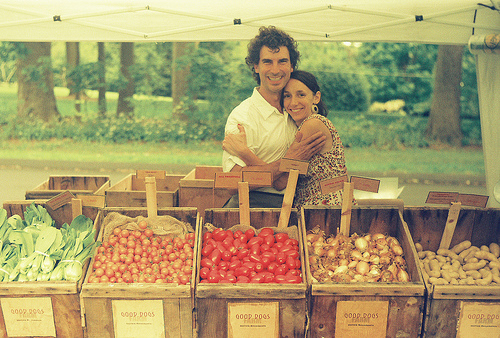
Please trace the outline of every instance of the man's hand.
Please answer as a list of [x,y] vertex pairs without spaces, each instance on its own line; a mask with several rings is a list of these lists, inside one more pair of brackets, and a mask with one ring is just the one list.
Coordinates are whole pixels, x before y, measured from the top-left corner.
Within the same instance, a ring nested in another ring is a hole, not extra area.
[[284,157],[292,159],[308,161],[311,157],[321,151],[324,146],[326,142],[326,136],[320,131],[319,131],[308,137],[303,140],[303,135],[299,130],[295,137],[295,139],[286,153]]
[[222,149],[230,153],[231,155],[241,157],[241,155],[247,148],[246,133],[244,128],[242,125],[238,124],[239,133],[235,134],[226,134],[224,139],[222,143]]

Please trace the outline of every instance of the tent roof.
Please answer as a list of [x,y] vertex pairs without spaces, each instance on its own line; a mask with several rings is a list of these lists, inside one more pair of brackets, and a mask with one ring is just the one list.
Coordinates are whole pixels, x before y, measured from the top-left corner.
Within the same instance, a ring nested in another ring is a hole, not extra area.
[[258,28],[263,25],[274,25],[290,33],[296,40],[341,41],[368,41],[413,42],[437,44],[466,44],[472,34],[500,33],[500,12],[493,9],[493,3],[499,4],[498,0],[463,0],[340,0],[335,1],[309,0],[159,0],[136,1],[132,0],[0,0],[0,39],[4,41],[188,41],[247,40],[256,35]]

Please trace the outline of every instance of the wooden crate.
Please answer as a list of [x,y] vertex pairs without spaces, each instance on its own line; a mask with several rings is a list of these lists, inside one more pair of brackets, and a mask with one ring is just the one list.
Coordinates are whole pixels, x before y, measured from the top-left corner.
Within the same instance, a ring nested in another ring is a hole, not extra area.
[[[469,336],[474,331],[474,337],[500,337],[500,321],[497,317],[500,313],[500,285],[487,286],[465,285],[438,285],[426,284],[428,294],[423,329],[422,337],[440,337],[444,338]],[[460,211],[450,248],[465,240],[469,240],[474,246],[488,245],[492,242],[500,243],[500,209],[462,207]],[[424,250],[430,250],[436,252],[439,247],[442,235],[447,221],[449,208],[433,207],[406,207],[404,213],[404,218],[415,242],[422,244]],[[483,316],[477,322],[468,318],[473,309],[472,316],[477,315]],[[496,318],[490,322],[484,318],[491,314],[492,309]]]
[[196,166],[194,169],[179,181],[179,185],[180,189],[179,194],[179,206],[184,207],[196,207],[201,215],[203,215],[205,209],[214,208],[221,208],[232,196],[227,189],[214,189],[215,176],[217,172],[222,172],[222,166]]
[[[349,336],[348,332],[352,328],[356,335],[365,333],[365,328],[369,328],[366,332],[372,337],[419,337],[421,330],[425,298],[425,289],[418,263],[418,259],[411,236],[401,217],[398,207],[388,206],[354,206],[352,210],[350,228],[350,236],[355,232],[359,235],[381,233],[396,237],[402,246],[411,282],[405,283],[384,283],[378,282],[352,283],[314,282],[311,275],[308,252],[306,248],[306,266],[307,282],[310,289],[309,302],[309,316],[310,320],[308,337],[336,337]],[[333,207],[309,206],[304,209],[300,224],[304,227],[303,233],[314,228],[318,225],[327,235],[336,234],[341,222],[341,209]],[[370,311],[376,311],[374,315],[383,314],[376,320],[369,320]],[[343,320],[354,315],[361,324]]]
[[[140,307],[156,306],[163,314],[164,331],[167,337],[193,337],[193,331],[194,320],[193,316],[194,302],[194,279],[195,269],[193,273],[190,284],[186,285],[169,284],[127,283],[104,284],[98,283],[88,283],[89,272],[82,288],[81,294],[84,310],[87,336],[96,338],[115,337],[115,324],[124,323],[119,317],[114,318],[113,309],[127,308],[126,313],[134,303]],[[168,215],[189,223],[196,231],[198,220],[198,215],[195,208],[163,208],[158,210],[158,215]],[[147,216],[147,208],[105,208],[100,211],[96,223],[101,224],[107,214],[111,212],[117,212],[130,217]],[[148,337],[152,326],[147,324],[144,328],[144,337]],[[104,228],[100,229],[99,240],[102,239]],[[120,305],[123,301],[131,301],[124,305]],[[124,313],[117,312],[116,317]],[[154,325],[153,329],[158,329],[158,326]],[[90,263],[92,267],[94,258]]]
[[[137,177],[137,174],[130,174],[117,183],[105,190],[105,199],[106,207],[147,207],[146,195],[145,180]],[[156,178],[157,202],[158,208],[172,207],[176,207],[180,204],[178,203],[179,187],[179,182],[185,175],[164,175],[165,179]]]
[[[279,330],[274,337],[304,337],[305,333],[306,313],[306,292],[307,287],[305,282],[297,284],[219,284],[199,283],[200,260],[198,259],[196,284],[196,324],[199,337],[214,337],[223,338],[230,337],[229,331],[230,321],[228,317],[231,309],[248,306],[259,306],[272,308],[276,312],[269,312],[274,324],[278,322]],[[239,223],[239,209],[207,209],[205,213],[204,223],[210,223],[217,227],[226,229]],[[258,229],[265,227],[276,227],[279,219],[280,209],[251,209],[250,218],[251,225]],[[303,250],[300,231],[300,227],[296,229],[299,241],[300,262],[304,262]],[[290,217],[289,225],[298,225],[296,210],[294,208]],[[201,255],[202,240],[198,240],[198,255]],[[304,277],[304,267],[302,263],[302,274]],[[198,238],[202,238],[202,228]]]
[[[0,304],[2,305],[0,313],[0,337],[34,336],[39,337],[43,336],[66,337],[85,337],[82,325],[82,317],[80,303],[80,293],[83,283],[85,274],[89,265],[89,260],[84,264],[82,277],[78,282],[62,281],[5,282],[0,283]],[[54,211],[47,210],[58,226],[66,223],[70,224],[72,220],[71,206],[64,206]],[[21,201],[19,202],[4,202],[3,206],[9,217],[15,214],[20,215],[24,220],[24,210],[34,201]],[[15,334],[11,331],[22,326],[28,330],[20,334]],[[45,207],[45,201],[35,201],[35,203]]]
[[50,175],[48,180],[43,182],[38,186],[31,190],[26,191],[25,198],[30,200],[35,199],[41,200],[45,199],[49,199],[60,194],[61,193],[68,190],[76,196],[78,194],[104,194],[103,190],[110,186],[110,177],[105,175],[102,176],[98,175],[85,176],[87,175]]

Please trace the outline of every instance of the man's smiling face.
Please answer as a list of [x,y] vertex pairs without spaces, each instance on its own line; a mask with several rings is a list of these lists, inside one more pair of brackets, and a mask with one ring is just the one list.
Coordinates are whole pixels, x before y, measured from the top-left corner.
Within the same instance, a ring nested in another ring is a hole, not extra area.
[[260,90],[270,94],[280,94],[282,90],[290,78],[290,75],[293,70],[291,63],[288,49],[284,45],[277,50],[273,50],[266,46],[261,47],[259,64],[255,65],[255,72],[259,74],[260,80]]

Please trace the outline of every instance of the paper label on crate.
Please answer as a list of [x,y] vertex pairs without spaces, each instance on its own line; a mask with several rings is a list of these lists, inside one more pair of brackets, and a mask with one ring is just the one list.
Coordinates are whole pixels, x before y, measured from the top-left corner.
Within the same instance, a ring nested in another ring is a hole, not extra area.
[[254,186],[267,187],[272,186],[272,174],[271,172],[249,171],[243,171],[242,174],[242,179],[244,182],[248,182],[249,186]]
[[500,337],[500,303],[472,302],[468,302],[462,301],[460,305],[460,312],[457,327],[457,338],[471,337],[478,338]]
[[336,336],[341,337],[358,337],[381,338],[386,338],[388,311],[389,301],[338,301],[337,306],[335,330]]
[[166,177],[166,171],[162,170],[136,170],[136,178],[139,179],[143,179],[143,180],[147,177],[153,177],[156,179],[160,179],[164,180]]
[[292,169],[298,170],[299,174],[303,174],[303,175],[307,174],[309,163],[308,161],[295,160],[295,159],[282,158],[280,162],[280,165],[279,170],[283,172],[288,172]]
[[486,207],[488,200],[488,196],[472,194],[459,194],[457,200],[459,203],[460,201],[462,205],[475,207],[484,208]]
[[165,337],[165,328],[163,308],[163,300],[112,300],[113,319],[115,338],[128,338],[141,337],[156,338]]
[[362,177],[356,176],[351,176],[350,181],[354,185],[354,189],[370,192],[374,193],[378,193],[380,184],[380,180]]
[[228,303],[228,338],[251,337],[260,338],[262,337],[279,338],[279,302],[262,302],[260,303]]
[[215,175],[214,188],[235,189],[239,188],[238,187],[238,182],[242,182],[242,173],[240,172],[234,172],[236,173],[228,172],[216,172]]
[[343,175],[345,176],[336,177],[331,179],[327,179],[320,182],[321,193],[324,195],[330,193],[334,193],[344,188],[344,183],[349,181],[348,180],[348,175]]
[[105,196],[101,195],[87,195],[77,194],[76,198],[81,200],[82,202],[82,206],[89,207],[104,208],[105,206]]
[[458,196],[458,192],[442,192],[430,191],[428,194],[427,198],[425,203],[434,204],[450,204],[453,202],[457,202]]
[[46,204],[48,206],[53,210],[55,210],[71,202],[75,197],[70,191],[65,191],[55,196],[47,201]]
[[3,298],[0,300],[7,333],[7,336],[12,337],[39,336],[56,337],[56,333],[51,297],[24,297],[22,298]]

